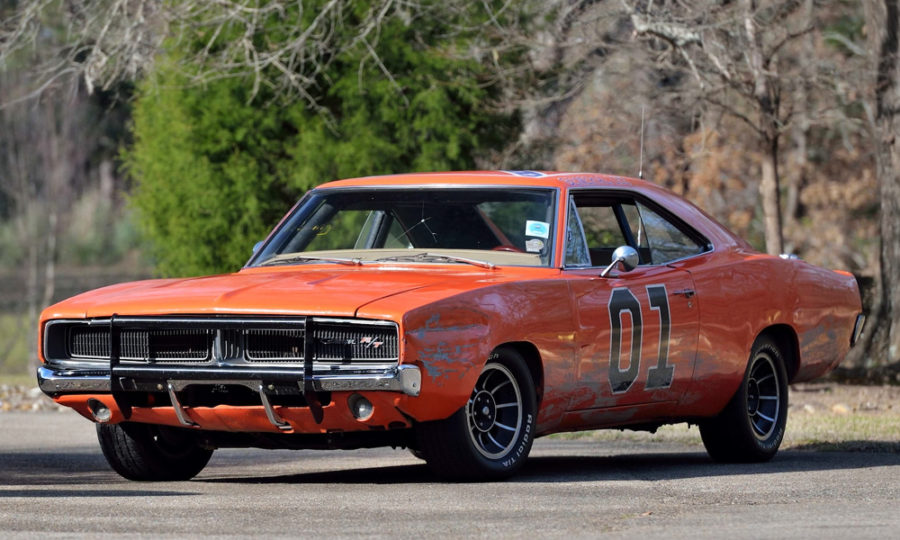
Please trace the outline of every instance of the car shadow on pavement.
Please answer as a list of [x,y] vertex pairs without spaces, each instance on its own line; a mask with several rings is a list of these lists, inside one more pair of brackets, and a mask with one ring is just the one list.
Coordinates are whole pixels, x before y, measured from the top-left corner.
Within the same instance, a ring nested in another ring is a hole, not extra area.
[[[705,453],[646,453],[630,455],[626,454],[610,456],[549,456],[531,457],[521,471],[508,482],[544,482],[548,483],[590,481],[658,480],[756,474],[771,474],[809,471],[850,469],[900,465],[900,455],[887,453],[782,451],[771,462],[751,464],[722,464],[712,462]],[[369,467],[284,475],[199,478],[194,481],[215,483],[290,484],[382,484],[433,483],[442,481],[423,464],[381,467],[373,460],[373,467]]]
[[0,497],[11,496],[8,491],[3,491],[7,487],[55,485],[94,484],[107,484],[122,479],[110,469],[100,452],[50,452],[33,451],[29,452],[0,452]]
[[40,485],[93,483],[108,482],[114,474],[100,453],[62,452],[48,452],[35,451],[31,452],[0,452],[0,485]]
[[[74,452],[0,452],[0,500],[7,498],[32,498],[39,499],[109,497],[121,498],[132,497],[186,496],[198,494],[192,492],[152,489],[145,489],[151,486],[130,483],[113,472],[99,452],[88,453]],[[110,484],[120,484],[127,489],[113,489]],[[91,489],[84,486],[97,486],[101,489]]]
[[529,482],[562,482],[604,480],[614,481],[622,479],[665,480],[738,475],[769,474],[878,467],[900,465],[900,455],[884,453],[814,452],[789,450],[780,452],[771,461],[763,463],[715,463],[704,452],[690,453],[659,453],[606,456],[545,456],[530,458],[523,470],[514,480]]
[[214,483],[259,484],[398,484],[431,483],[441,481],[423,464],[380,467],[365,467],[327,471],[270,476],[248,476],[232,477],[198,478],[194,481]]

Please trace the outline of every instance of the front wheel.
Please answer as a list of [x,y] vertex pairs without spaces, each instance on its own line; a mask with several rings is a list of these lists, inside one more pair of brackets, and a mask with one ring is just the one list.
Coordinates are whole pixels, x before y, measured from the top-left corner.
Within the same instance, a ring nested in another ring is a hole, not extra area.
[[760,462],[769,460],[775,455],[783,439],[787,419],[788,397],[787,375],[782,354],[778,346],[769,338],[761,337],[754,343],[744,378],[737,392],[727,406],[718,416],[700,423],[701,436],[708,453],[716,462]]
[[200,447],[195,441],[193,434],[184,429],[135,423],[124,423],[120,424],[97,424],[97,433],[102,451],[110,466],[125,479],[144,481],[171,481],[191,479],[205,467],[211,457],[213,450]]
[[466,404],[447,420],[418,424],[416,431],[421,452],[429,467],[441,477],[453,480],[494,480],[512,476],[524,463],[533,443],[537,405],[533,380],[525,362],[517,351],[504,348],[493,354],[484,367]]

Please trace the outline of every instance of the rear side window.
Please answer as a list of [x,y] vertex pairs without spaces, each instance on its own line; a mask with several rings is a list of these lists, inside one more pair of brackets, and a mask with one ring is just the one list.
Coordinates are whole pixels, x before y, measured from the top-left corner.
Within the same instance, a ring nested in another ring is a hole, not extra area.
[[637,202],[636,206],[640,215],[640,225],[638,229],[638,242],[645,241],[649,249],[651,264],[661,264],[688,257],[701,253],[705,250],[706,246],[695,240],[672,223],[642,203]]

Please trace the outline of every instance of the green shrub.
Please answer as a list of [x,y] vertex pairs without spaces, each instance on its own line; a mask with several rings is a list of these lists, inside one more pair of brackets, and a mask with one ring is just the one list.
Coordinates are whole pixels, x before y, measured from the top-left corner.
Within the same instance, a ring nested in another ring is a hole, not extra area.
[[[342,53],[316,76],[315,98],[321,109],[313,110],[303,101],[285,102],[263,87],[253,96],[253,82],[241,77],[225,77],[198,87],[189,85],[182,67],[174,69],[177,46],[170,57],[159,62],[157,72],[140,86],[134,110],[134,145],[124,156],[134,187],[131,201],[162,275],[195,275],[236,270],[248,259],[251,249],[306,190],[327,180],[383,173],[473,168],[480,152],[509,137],[517,125],[514,118],[491,111],[492,88],[485,84],[483,67],[473,59],[461,59],[456,52],[466,45],[464,37],[449,31],[451,21],[435,19],[408,22],[396,16],[388,20],[375,47],[378,63],[363,44]],[[279,39],[274,35],[253,37],[258,40]],[[357,2],[354,9],[364,9],[365,3]],[[289,12],[282,17],[300,17]]]

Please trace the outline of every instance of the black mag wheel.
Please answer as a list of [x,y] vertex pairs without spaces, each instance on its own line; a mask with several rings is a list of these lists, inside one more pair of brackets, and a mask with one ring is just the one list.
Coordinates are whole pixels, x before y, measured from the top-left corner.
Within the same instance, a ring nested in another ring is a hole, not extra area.
[[515,350],[503,348],[492,354],[478,378],[467,403],[451,417],[445,420],[420,424],[416,430],[420,451],[431,469],[441,477],[453,480],[490,480],[510,477],[524,464],[533,442],[536,416],[536,396],[531,375],[522,357]]
[[770,438],[777,428],[781,410],[781,390],[779,386],[779,373],[772,355],[767,351],[760,351],[750,368],[747,379],[747,400],[746,407],[748,419],[755,435],[758,439],[764,441]]
[[788,399],[787,376],[782,353],[776,344],[768,337],[761,337],[754,343],[744,378],[739,388],[727,406],[719,415],[700,424],[701,435],[708,453],[716,462],[760,462],[769,460],[776,454],[784,435],[787,417]]
[[476,450],[485,458],[496,459],[508,454],[518,440],[518,436],[523,428],[523,401],[519,384],[512,372],[501,363],[492,362],[486,365],[477,382],[465,409],[469,435]]
[[115,471],[126,479],[142,481],[171,481],[191,479],[205,467],[212,455],[213,450],[204,448],[198,445],[192,432],[186,429],[135,423],[124,423],[120,424],[97,424],[98,439],[103,453],[109,464]]

